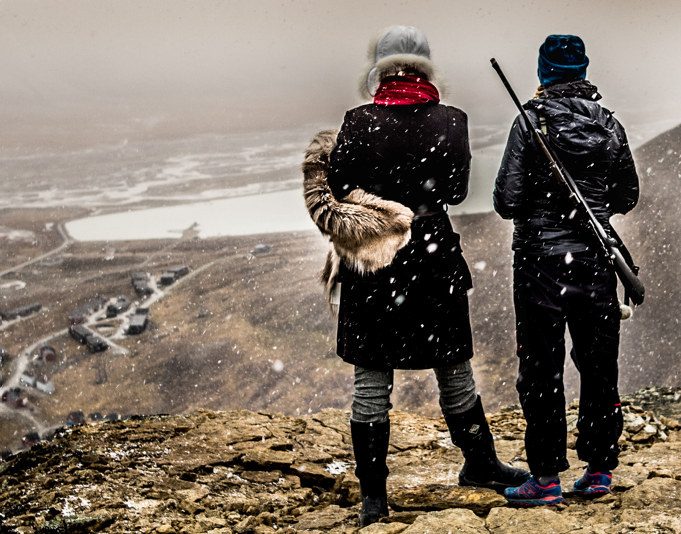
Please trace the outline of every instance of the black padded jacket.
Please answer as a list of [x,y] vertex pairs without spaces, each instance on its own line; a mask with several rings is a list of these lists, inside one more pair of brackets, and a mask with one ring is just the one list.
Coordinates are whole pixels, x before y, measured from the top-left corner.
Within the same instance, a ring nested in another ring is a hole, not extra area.
[[[639,193],[638,178],[624,129],[611,112],[597,103],[600,97],[595,86],[583,80],[548,87],[542,96],[526,103],[524,107],[535,126],[543,127],[550,144],[576,183],[585,199],[607,232],[611,229],[609,219],[615,213],[627,213],[637,204]],[[513,123],[493,194],[495,210],[504,218],[514,220],[513,249],[530,255],[554,255],[585,251],[597,246],[594,238],[574,211],[574,207],[565,189],[551,173],[547,160],[521,116]]]

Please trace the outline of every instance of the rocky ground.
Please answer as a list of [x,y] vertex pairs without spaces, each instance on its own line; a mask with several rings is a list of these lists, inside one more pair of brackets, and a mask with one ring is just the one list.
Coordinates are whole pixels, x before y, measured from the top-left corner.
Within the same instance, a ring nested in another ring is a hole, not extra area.
[[[87,532],[194,533],[355,532],[358,509],[358,485],[354,474],[347,412],[333,409],[297,418],[252,411],[211,412],[205,410],[182,416],[156,416],[63,429],[52,442],[44,442],[0,465],[0,489],[1,533],[74,533]],[[388,520],[360,530],[367,533],[513,533],[517,532],[586,533],[681,533],[681,424],[674,418],[681,411],[680,390],[652,388],[624,400],[625,428],[620,466],[615,473],[613,494],[589,502],[570,494],[569,487],[583,472],[574,450],[576,406],[569,406],[569,458],[573,467],[562,476],[567,504],[547,509],[513,509],[495,491],[457,486],[456,480],[463,458],[449,439],[442,419],[394,412],[389,459],[389,485],[391,513]],[[490,417],[500,457],[518,466],[525,466],[522,436],[524,421],[519,411],[511,406]]]

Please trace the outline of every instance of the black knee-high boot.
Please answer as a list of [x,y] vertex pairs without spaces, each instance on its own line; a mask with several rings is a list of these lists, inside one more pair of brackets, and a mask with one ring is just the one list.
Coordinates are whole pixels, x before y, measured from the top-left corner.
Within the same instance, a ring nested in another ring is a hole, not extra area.
[[362,505],[359,520],[359,526],[363,527],[376,522],[382,517],[388,516],[386,481],[388,470],[386,462],[389,441],[390,425],[389,421],[378,423],[364,423],[351,421],[351,430],[353,447],[356,464],[355,473],[360,483]]
[[500,462],[496,454],[493,438],[487,422],[481,400],[479,396],[474,407],[463,413],[446,416],[445,420],[449,429],[453,443],[461,449],[465,458],[465,463],[459,475],[459,484],[463,486],[476,486],[497,489],[518,486],[530,478],[530,473],[522,469],[514,468],[507,464]]

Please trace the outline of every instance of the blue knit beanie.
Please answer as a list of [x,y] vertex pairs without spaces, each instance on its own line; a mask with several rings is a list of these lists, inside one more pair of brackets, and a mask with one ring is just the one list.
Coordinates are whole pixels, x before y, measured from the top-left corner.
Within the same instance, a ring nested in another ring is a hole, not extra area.
[[538,74],[541,85],[546,86],[560,82],[565,82],[586,77],[586,69],[590,61],[585,53],[585,45],[580,37],[572,35],[549,35],[539,49],[538,68]]

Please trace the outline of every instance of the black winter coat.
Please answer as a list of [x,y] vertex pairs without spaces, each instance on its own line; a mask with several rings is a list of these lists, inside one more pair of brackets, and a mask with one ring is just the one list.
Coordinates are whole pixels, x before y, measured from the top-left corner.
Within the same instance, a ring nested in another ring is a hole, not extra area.
[[444,205],[460,203],[467,196],[470,162],[466,114],[459,109],[438,104],[387,106],[368,104],[347,112],[330,159],[328,183],[336,197],[340,199],[357,186],[385,199],[403,203],[414,211],[411,240],[397,254],[391,264],[373,273],[361,275],[341,264],[341,299],[339,312],[337,353],[347,362],[367,368],[380,369],[416,369],[442,367],[469,359],[472,355],[472,341],[468,311],[467,290],[471,288],[471,276],[461,251],[459,235],[454,233]]
[[[595,87],[585,80],[547,87],[543,96],[530,101],[524,106],[535,127],[540,125],[540,117],[544,117],[549,142],[574,180],[597,218],[608,232],[610,228],[609,218],[616,213],[626,213],[637,204],[639,193],[638,179],[624,129],[610,111],[600,106],[595,100],[601,98]],[[513,249],[530,255],[555,255],[593,250],[597,245],[587,228],[574,217],[573,206],[564,189],[551,174],[548,163],[520,115],[513,123],[493,194],[495,210],[504,218],[515,220]]]

